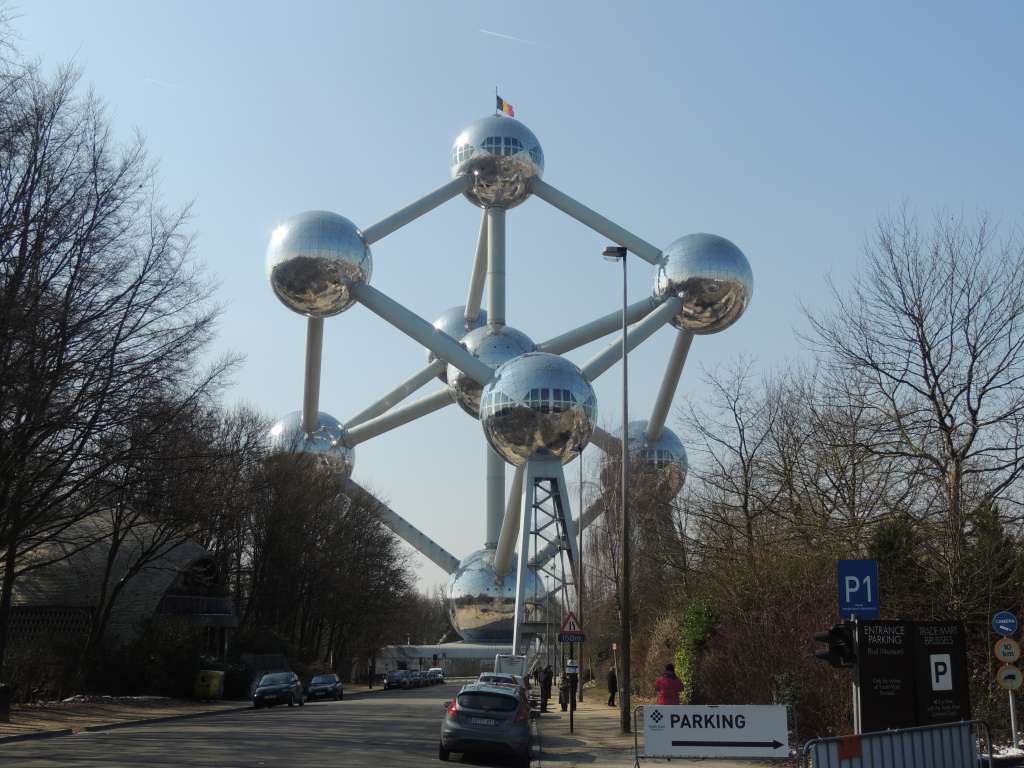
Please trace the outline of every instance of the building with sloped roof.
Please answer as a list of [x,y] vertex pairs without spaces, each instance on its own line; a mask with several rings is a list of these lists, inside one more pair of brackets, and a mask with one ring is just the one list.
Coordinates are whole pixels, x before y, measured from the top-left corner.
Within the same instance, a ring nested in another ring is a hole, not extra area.
[[[112,538],[113,521],[108,513],[97,513],[71,526],[58,538],[34,549],[26,559],[27,570],[15,581],[9,638],[13,645],[81,641],[87,634],[93,616],[99,610],[105,580],[108,593],[121,579],[128,578],[111,612],[103,643],[112,649],[129,643],[139,635],[145,621],[174,616],[205,630],[208,653],[223,656],[230,630],[238,625],[224,582],[209,551],[190,540],[156,547],[161,531],[149,523],[136,524],[122,541],[106,578]],[[151,549],[156,556],[146,556]]]

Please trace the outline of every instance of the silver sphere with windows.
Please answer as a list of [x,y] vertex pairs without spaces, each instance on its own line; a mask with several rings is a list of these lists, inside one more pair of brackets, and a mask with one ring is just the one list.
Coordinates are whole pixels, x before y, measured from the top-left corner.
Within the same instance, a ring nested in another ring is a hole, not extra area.
[[[434,321],[432,326],[459,341],[469,332],[487,324],[487,311],[481,308],[476,319],[473,323],[468,323],[465,318],[465,306],[461,305],[449,308]],[[437,377],[442,381],[447,382],[447,371],[445,366]],[[426,350],[428,364],[437,358],[433,352]]]
[[274,454],[306,454],[316,459],[318,464],[346,480],[350,477],[354,464],[354,449],[343,445],[344,427],[336,418],[324,412],[318,412],[318,428],[307,434],[302,427],[302,411],[294,411],[284,416],[271,427],[269,434],[270,451]]
[[[463,337],[462,344],[468,351],[492,368],[496,368],[505,362],[525,353],[534,351],[536,347],[533,341],[523,333],[507,325],[487,325],[470,332]],[[478,417],[482,385],[450,363],[447,368],[447,380],[454,397],[462,409],[474,418]]]
[[675,496],[683,488],[688,470],[688,459],[685,448],[677,435],[668,428],[664,426],[658,440],[652,441],[647,435],[648,421],[630,421],[628,431],[628,448],[632,461],[632,466],[637,467],[641,473],[653,475],[671,496]]
[[566,463],[575,458],[590,440],[597,418],[597,400],[593,389],[578,367],[568,360],[550,353],[534,352],[521,355],[501,365],[495,372],[494,378],[483,389],[480,405],[480,417],[485,436],[493,449],[509,463],[518,466],[535,457],[554,457]]
[[531,180],[542,176],[544,168],[544,155],[537,138],[524,124],[513,118],[498,114],[486,117],[473,123],[456,138],[451,149],[449,161],[452,178],[469,174],[473,175],[473,183],[464,195],[472,202],[481,207],[512,208],[529,198]]
[[350,307],[355,301],[351,293],[352,286],[369,282],[372,274],[372,258],[370,249],[359,229],[345,217],[326,211],[309,211],[294,216],[273,230],[266,256],[266,270],[272,289],[285,306],[300,314],[316,318],[323,318],[341,313]]
[[672,322],[677,328],[689,330],[696,334],[712,334],[726,329],[742,316],[751,299],[753,290],[753,275],[747,258],[731,241],[716,235],[700,233],[685,236],[673,242],[665,249],[656,273],[654,294],[660,300],[677,295],[685,303]]
[[[515,612],[517,563],[518,555],[512,557],[512,566],[501,581],[496,579],[493,565],[494,549],[482,549],[474,552],[460,561],[459,568],[450,576],[445,592],[446,605],[452,625],[464,640],[471,643],[509,643],[512,636]],[[527,569],[524,593],[528,601],[539,600],[544,596],[544,586],[534,569]]]

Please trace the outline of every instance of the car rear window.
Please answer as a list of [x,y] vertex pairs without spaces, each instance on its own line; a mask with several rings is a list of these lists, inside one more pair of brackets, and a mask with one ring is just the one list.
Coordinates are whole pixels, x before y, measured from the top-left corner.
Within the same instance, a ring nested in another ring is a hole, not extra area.
[[332,673],[331,675],[320,675],[316,676],[312,679],[312,683],[331,683],[335,681],[335,677]]
[[260,682],[261,685],[282,684],[286,684],[291,682],[291,673],[274,673],[272,674],[268,674],[263,677]]
[[483,692],[468,692],[458,695],[458,705],[463,708],[499,712],[510,712],[516,710],[519,704],[518,700],[512,696]]

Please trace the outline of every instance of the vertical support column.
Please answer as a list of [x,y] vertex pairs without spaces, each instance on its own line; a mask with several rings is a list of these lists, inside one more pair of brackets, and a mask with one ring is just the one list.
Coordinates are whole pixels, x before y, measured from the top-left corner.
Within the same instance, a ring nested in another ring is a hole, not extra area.
[[307,322],[304,392],[302,414],[302,428],[307,433],[315,431],[319,426],[319,400],[324,322],[322,318],[311,318]]
[[486,449],[486,527],[485,548],[490,549],[496,548],[499,538],[505,511],[505,461],[487,444]]
[[488,302],[488,322],[495,324],[506,324],[505,257],[505,209],[492,207],[487,209],[488,261],[487,280]]

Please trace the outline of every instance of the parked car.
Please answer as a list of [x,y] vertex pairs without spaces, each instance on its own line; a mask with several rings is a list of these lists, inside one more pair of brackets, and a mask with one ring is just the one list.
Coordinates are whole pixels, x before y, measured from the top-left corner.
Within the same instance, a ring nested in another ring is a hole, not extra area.
[[318,698],[331,699],[338,701],[342,700],[344,695],[343,685],[337,675],[333,674],[322,674],[313,677],[307,689],[307,700],[313,700]]
[[423,687],[425,683],[423,672],[418,670],[411,672],[412,686],[416,688]]
[[405,688],[409,687],[408,682],[408,670],[395,670],[386,673],[384,679],[384,689],[399,688]]
[[296,674],[292,672],[274,672],[263,675],[259,681],[253,695],[253,703],[255,708],[285,703],[290,707],[296,705],[303,706],[305,699],[301,682]]
[[464,685],[454,700],[448,702],[442,724],[438,754],[439,760],[448,761],[451,752],[512,756],[518,765],[528,768],[530,761],[531,737],[529,722],[530,716],[529,709],[518,690],[510,686],[500,686],[477,682]]
[[442,684],[445,682],[443,668],[432,668],[428,670],[428,676],[433,684]]

